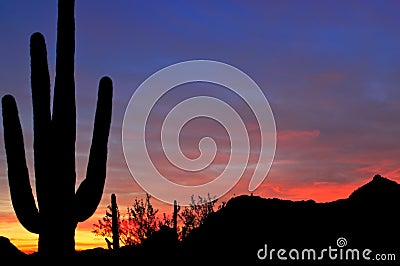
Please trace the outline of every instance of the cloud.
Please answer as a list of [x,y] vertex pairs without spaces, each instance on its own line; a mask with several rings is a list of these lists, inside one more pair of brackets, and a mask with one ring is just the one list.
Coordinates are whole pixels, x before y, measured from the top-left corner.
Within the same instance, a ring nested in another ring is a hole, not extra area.
[[319,137],[321,131],[317,130],[306,131],[296,130],[287,130],[285,131],[278,132],[277,137],[278,135],[278,141],[283,143],[292,142],[296,142],[301,141],[308,140]]

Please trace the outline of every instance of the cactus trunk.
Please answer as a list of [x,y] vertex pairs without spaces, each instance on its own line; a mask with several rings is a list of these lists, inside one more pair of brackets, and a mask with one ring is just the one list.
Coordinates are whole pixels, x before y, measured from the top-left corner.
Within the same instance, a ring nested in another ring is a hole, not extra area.
[[11,95],[4,96],[2,100],[4,135],[10,191],[13,207],[20,222],[30,232],[39,234],[38,248],[39,254],[72,254],[75,250],[75,230],[78,223],[84,221],[92,215],[100,202],[103,191],[106,175],[107,149],[110,128],[112,107],[112,80],[105,76],[100,80],[92,142],[86,176],[75,193],[76,178],[75,165],[76,120],[74,61],[75,44],[74,1],[68,0],[59,0],[58,5],[56,72],[52,113],[50,109],[50,81],[48,69],[45,39],[40,33],[34,33],[31,37],[30,43],[31,65],[31,82],[33,109],[34,143],[34,159],[37,206],[30,186],[28,170],[26,163],[23,136],[15,100]]
[[116,201],[116,195],[112,193],[111,198],[112,217],[112,232],[113,244],[112,242],[113,248],[114,250],[119,249],[119,216],[118,207]]
[[178,209],[178,205],[176,200],[174,200],[174,204],[173,219],[173,228],[174,232],[178,233],[177,232],[177,223]]

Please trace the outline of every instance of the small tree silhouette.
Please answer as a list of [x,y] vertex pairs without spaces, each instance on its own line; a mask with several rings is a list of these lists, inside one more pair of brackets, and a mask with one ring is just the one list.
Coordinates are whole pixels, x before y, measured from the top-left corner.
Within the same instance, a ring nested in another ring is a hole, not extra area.
[[158,209],[154,209],[150,200],[151,196],[147,193],[145,200],[136,198],[134,202],[132,207],[128,207],[128,219],[129,227],[132,231],[132,235],[134,236],[134,240],[136,243],[140,243],[154,233],[158,229],[159,225],[157,217]]
[[[183,210],[175,200],[172,217],[163,212],[161,219],[158,215],[159,210],[154,208],[151,202],[151,196],[147,193],[145,199],[135,199],[132,206],[127,208],[127,214],[121,215],[119,210],[114,210],[117,214],[117,219],[119,226],[119,239],[124,246],[137,245],[141,243],[163,227],[169,227],[175,232],[179,240],[183,240],[192,230],[202,225],[207,218],[215,211],[215,205],[217,201],[209,195],[205,197],[198,196],[197,202],[192,194],[191,201],[190,205],[183,208]],[[106,215],[94,225],[93,233],[98,236],[106,237],[107,243],[110,249],[113,244],[107,237],[113,237],[113,211],[112,205],[108,205]],[[218,206],[218,210],[226,206],[224,202]]]
[[197,203],[192,194],[191,201],[190,205],[183,208],[182,213],[178,215],[182,222],[182,226],[180,234],[180,238],[183,239],[194,229],[202,225],[208,216],[214,212],[214,206],[217,201],[214,197],[213,199],[208,193],[207,198],[204,198],[198,195]]
[[[118,237],[123,245],[136,245],[141,243],[155,232],[157,231],[163,226],[173,227],[173,220],[163,212],[163,217],[161,220],[157,215],[159,210],[154,208],[151,202],[151,196],[147,193],[145,199],[135,199],[132,206],[127,208],[126,215],[121,215],[119,210],[115,203],[115,208],[113,208],[113,204],[107,206],[106,215],[101,219],[99,219],[97,224],[93,224],[94,229],[91,231],[97,236],[101,236],[106,237],[106,241],[109,247],[113,246],[114,250],[116,248],[115,241],[116,241],[115,236],[116,229],[113,230],[113,225],[118,224]],[[113,237],[113,242],[109,241],[107,237]]]

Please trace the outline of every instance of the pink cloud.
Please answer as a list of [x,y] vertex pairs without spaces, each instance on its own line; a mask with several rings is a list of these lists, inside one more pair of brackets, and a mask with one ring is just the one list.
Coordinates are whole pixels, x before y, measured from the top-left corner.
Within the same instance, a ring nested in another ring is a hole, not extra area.
[[278,137],[278,141],[283,143],[291,141],[305,141],[320,137],[320,130],[303,131],[299,130],[285,130],[283,131],[278,131],[277,135]]

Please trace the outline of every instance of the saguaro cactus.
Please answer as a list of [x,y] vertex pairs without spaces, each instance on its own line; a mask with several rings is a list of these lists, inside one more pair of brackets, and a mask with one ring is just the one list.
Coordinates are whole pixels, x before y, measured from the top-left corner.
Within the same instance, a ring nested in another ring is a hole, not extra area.
[[89,218],[97,208],[102,196],[106,175],[107,150],[111,119],[112,105],[112,82],[110,78],[104,77],[100,80],[92,140],[87,169],[86,177],[75,192],[76,177],[75,166],[76,119],[74,68],[75,38],[75,23],[74,12],[75,4],[73,0],[59,0],[58,5],[57,39],[56,54],[56,71],[52,113],[50,109],[50,81],[48,69],[45,39],[40,33],[34,33],[30,40],[31,72],[31,84],[33,107],[34,145],[34,163],[37,203],[37,208],[30,184],[28,169],[26,164],[23,135],[15,99],[10,95],[5,95],[2,99],[2,105],[5,147],[8,169],[9,188],[13,206],[20,223],[30,232],[39,234],[38,247],[39,254],[72,254],[75,250],[75,231],[77,224]]
[[119,247],[119,216],[118,207],[116,201],[116,196],[117,195],[113,194],[111,196],[111,202],[112,222],[112,237],[113,241],[112,245],[114,250],[118,249]]
[[174,204],[173,219],[173,228],[174,232],[178,233],[177,232],[177,219],[178,215],[179,207],[176,200],[174,200]]

